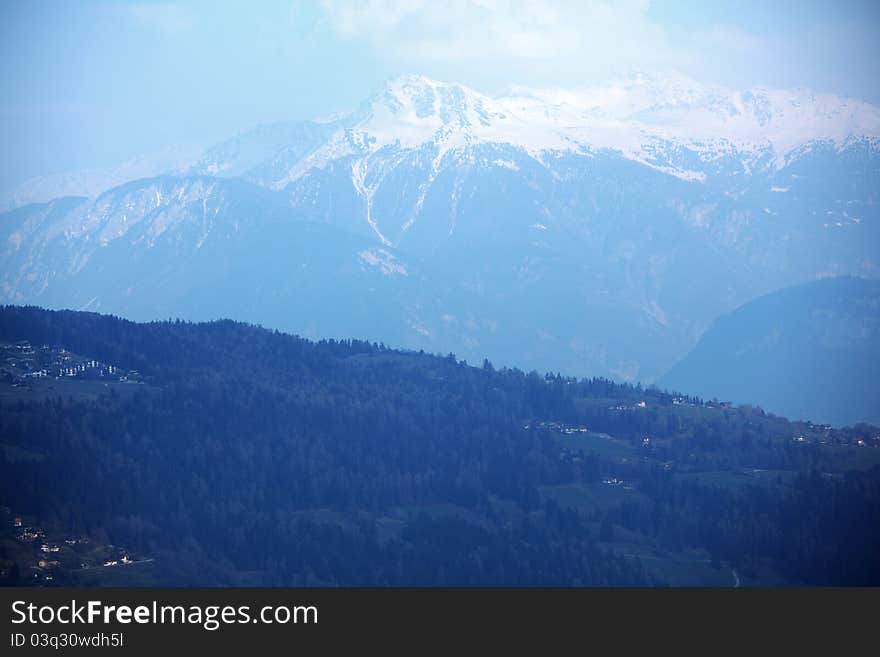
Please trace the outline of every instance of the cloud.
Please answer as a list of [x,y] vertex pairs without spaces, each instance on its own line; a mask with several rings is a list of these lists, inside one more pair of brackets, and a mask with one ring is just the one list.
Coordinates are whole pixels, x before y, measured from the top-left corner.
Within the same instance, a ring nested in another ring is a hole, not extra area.
[[862,20],[839,15],[832,4],[817,4],[816,12],[792,22],[785,7],[777,6],[764,11],[718,10],[710,3],[653,3],[648,0],[377,0],[321,0],[322,25],[338,40],[362,47],[387,68],[447,76],[462,81],[491,84],[499,82],[571,86],[615,77],[635,70],[678,71],[703,81],[737,87],[794,85],[876,98],[879,92],[876,61],[878,14],[875,10],[850,11]]
[[177,4],[169,3],[146,3],[133,5],[127,8],[129,16],[136,25],[168,35],[176,34],[190,29],[193,25],[193,18],[187,8]]
[[644,0],[621,0],[614,2],[547,0],[452,0],[445,2],[426,0],[371,0],[355,3],[338,0],[323,0],[321,5],[326,21],[340,38],[364,42],[386,57],[421,62],[480,62],[510,60],[521,62],[551,62],[577,59],[580,65],[616,63],[635,66],[649,58],[651,49],[667,51],[664,32],[647,19],[648,2]]

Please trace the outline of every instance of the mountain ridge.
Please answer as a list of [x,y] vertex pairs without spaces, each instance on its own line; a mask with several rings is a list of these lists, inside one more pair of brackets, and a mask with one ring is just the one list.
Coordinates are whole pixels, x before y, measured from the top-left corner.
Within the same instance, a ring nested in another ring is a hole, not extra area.
[[682,387],[705,397],[719,397],[739,403],[755,403],[772,412],[838,425],[878,421],[877,400],[880,390],[874,383],[873,373],[880,369],[880,281],[848,277],[825,279],[773,292],[755,299],[715,320],[691,352],[660,379],[659,384],[676,388]]
[[[0,523],[0,583],[42,585],[127,584],[279,586],[497,585],[862,585],[880,582],[876,554],[880,536],[880,438],[877,427],[832,428],[772,416],[752,407],[733,407],[595,378],[529,373],[492,364],[469,366],[455,357],[408,352],[361,340],[312,341],[238,322],[129,321],[97,314],[0,305],[0,490],[9,522]],[[142,564],[106,562],[104,546],[120,550]]]
[[[619,151],[588,147],[565,136],[565,113],[515,122],[507,102],[420,77],[395,80],[352,114],[318,122],[275,124],[217,146],[185,173],[131,181],[91,199],[28,206],[0,216],[0,301],[99,310],[145,319],[190,313],[192,319],[231,316],[310,336],[365,337],[412,348],[457,353],[475,362],[487,357],[537,369],[571,369],[576,373],[650,382],[664,373],[694,345],[713,319],[763,293],[829,275],[880,277],[880,266],[871,248],[880,238],[880,153],[869,136],[806,142],[777,170],[774,152],[765,145],[744,159],[735,148],[710,161],[684,144],[660,144],[636,158]],[[661,109],[708,112],[724,97],[688,91],[688,84],[654,89],[645,78],[632,83],[644,95],[629,105],[643,123]],[[542,151],[490,140],[507,124],[555,140],[565,148]],[[612,110],[626,100],[607,89],[596,96]],[[326,308],[318,301],[334,285],[339,308]],[[592,109],[580,95],[565,106]],[[345,320],[343,310],[353,308],[357,319]]]
[[[253,166],[281,155],[298,130],[325,134],[339,130],[365,134],[380,132],[375,144],[392,144],[404,131],[388,133],[368,124],[376,105],[406,108],[416,105],[413,118],[430,119],[434,112],[428,111],[431,95],[464,101],[465,108],[447,102],[439,115],[459,115],[472,104],[482,109],[481,121],[467,121],[472,126],[492,127],[487,118],[502,115],[520,130],[519,137],[496,132],[497,143],[515,143],[535,155],[552,150],[614,150],[661,171],[701,181],[701,173],[667,162],[669,150],[681,145],[698,153],[706,162],[739,152],[746,153],[745,168],[768,160],[779,170],[809,144],[828,142],[841,149],[863,139],[876,149],[880,138],[880,108],[858,99],[801,88],[786,90],[760,86],[740,91],[716,85],[705,85],[674,71],[655,73],[634,70],[630,75],[580,88],[535,88],[512,84],[505,94],[485,95],[462,84],[443,82],[418,74],[393,77],[356,108],[328,118],[259,124],[199,153],[191,146],[133,159],[115,167],[61,173],[32,178],[4,195],[6,209],[68,195],[85,195],[92,198],[125,180],[171,173],[203,173],[211,175],[244,175]],[[262,141],[265,158],[249,158],[236,150],[236,145],[250,148]],[[417,133],[427,127],[432,141],[439,126],[427,122],[411,122]],[[253,177],[277,186],[285,177],[254,173]],[[293,172],[293,178],[303,174],[301,169]],[[478,137],[486,144],[485,134]]]
[[[448,152],[478,143],[495,143],[515,145],[540,161],[543,154],[561,151],[588,153],[605,149],[687,180],[705,180],[705,173],[675,165],[670,152],[679,146],[695,152],[705,164],[732,154],[741,156],[746,171],[764,160],[780,170],[811,143],[830,143],[841,150],[862,139],[875,148],[880,144],[880,109],[862,101],[803,90],[783,91],[764,88],[738,92],[720,87],[704,87],[682,76],[666,79],[641,75],[577,91],[515,88],[519,95],[492,98],[457,83],[440,82],[417,74],[392,79],[357,110],[333,124],[338,128],[323,152],[314,153],[310,166],[321,166],[326,159],[359,152],[374,152],[388,146],[410,149],[430,144],[436,146],[438,163]],[[270,184],[280,188],[302,175],[306,169],[299,167]]]

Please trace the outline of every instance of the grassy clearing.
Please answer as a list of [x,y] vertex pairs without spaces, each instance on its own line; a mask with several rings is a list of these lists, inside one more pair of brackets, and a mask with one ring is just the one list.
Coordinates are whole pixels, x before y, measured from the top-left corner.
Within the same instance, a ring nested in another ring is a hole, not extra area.
[[113,381],[109,382],[101,381],[58,379],[36,379],[25,386],[16,386],[6,383],[0,384],[0,404],[21,401],[29,402],[60,398],[66,399],[71,398],[77,401],[84,401],[93,400],[112,391],[118,394],[131,394],[144,387],[143,384]]

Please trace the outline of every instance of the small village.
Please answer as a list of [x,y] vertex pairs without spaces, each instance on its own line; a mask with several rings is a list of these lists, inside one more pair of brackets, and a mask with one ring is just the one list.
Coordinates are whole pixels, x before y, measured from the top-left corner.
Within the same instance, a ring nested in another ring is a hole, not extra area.
[[9,507],[0,507],[0,583],[45,586],[69,584],[71,580],[70,575],[75,572],[97,571],[153,562],[151,559],[136,556],[124,547],[95,541],[85,536],[57,535],[41,526],[36,519],[18,515]]
[[553,422],[543,421],[533,425],[528,423],[523,426],[524,430],[528,430],[533,428],[551,431],[567,435],[585,434],[589,432],[588,427],[581,425],[574,425],[561,422]]
[[138,371],[124,370],[116,366],[91,359],[81,357],[69,351],[62,346],[33,346],[28,340],[12,343],[0,343],[0,381],[18,387],[25,387],[39,379],[109,381],[128,383],[142,383],[142,378]]

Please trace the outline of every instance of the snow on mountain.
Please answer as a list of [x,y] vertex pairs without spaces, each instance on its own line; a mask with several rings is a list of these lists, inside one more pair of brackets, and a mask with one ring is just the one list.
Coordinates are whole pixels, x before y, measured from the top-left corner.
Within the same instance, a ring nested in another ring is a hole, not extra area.
[[[0,208],[10,208],[72,195],[95,198],[102,192],[133,179],[182,172],[225,177],[240,176],[267,187],[282,189],[313,169],[348,156],[368,156],[382,150],[404,151],[430,147],[434,152],[432,165],[435,175],[447,155],[481,144],[505,144],[519,149],[540,162],[551,153],[567,152],[588,155],[604,149],[685,180],[706,181],[707,172],[699,164],[734,156],[747,173],[756,167],[782,168],[819,142],[841,149],[862,139],[876,147],[880,141],[880,108],[858,100],[804,90],[753,89],[741,91],[702,84],[678,74],[650,75],[637,72],[626,78],[579,89],[543,89],[514,86],[508,94],[493,98],[460,84],[441,82],[422,76],[404,76],[389,81],[355,111],[323,120],[262,125],[211,148],[198,157],[191,146],[170,148],[156,154],[135,158],[117,167],[54,174],[31,179],[0,194]],[[697,161],[681,156],[694,153]]]
[[[291,130],[291,138],[272,147],[278,152],[261,165],[233,163],[224,166],[261,185],[290,192],[298,210],[321,203],[319,187],[339,189],[339,170],[347,171],[348,185],[363,206],[356,212],[384,246],[396,244],[421,216],[426,197],[447,168],[462,172],[479,163],[518,171],[530,161],[548,169],[558,157],[592,158],[600,153],[614,155],[688,182],[729,185],[732,176],[759,172],[768,179],[811,151],[831,148],[840,151],[859,143],[876,149],[880,135],[880,110],[864,102],[806,91],[751,90],[743,92],[703,85],[679,75],[652,76],[637,73],[625,79],[579,90],[514,88],[509,94],[494,98],[459,84],[441,82],[422,76],[405,76],[390,81],[352,113],[321,124],[300,124]],[[456,191],[451,192],[449,233],[455,231]],[[228,159],[244,149],[238,140],[223,147]],[[240,138],[263,145],[264,133],[257,131]],[[335,182],[316,182],[324,170]],[[393,209],[389,212],[388,194],[394,195]]]
[[92,199],[68,198],[0,214],[0,301],[58,306],[81,305],[136,316],[236,317],[312,336],[358,336],[480,360],[487,355],[514,365],[651,381],[687,351],[716,316],[773,289],[828,275],[880,276],[875,246],[879,240],[880,109],[859,101],[804,91],[751,90],[742,92],[701,85],[682,77],[638,75],[580,90],[516,88],[498,98],[420,76],[393,79],[351,113],[325,120],[278,123],[239,134],[205,152],[193,165],[176,174],[130,181]]
[[861,101],[803,90],[787,91],[759,88],[741,92],[718,87],[703,86],[682,76],[657,77],[638,74],[629,78],[580,90],[513,88],[512,94],[494,99],[459,84],[442,83],[423,76],[406,76],[392,80],[358,110],[342,121],[327,142],[309,153],[271,184],[280,189],[311,169],[348,155],[365,155],[389,148],[409,150],[431,145],[436,151],[435,169],[447,154],[479,144],[505,144],[519,148],[538,160],[551,152],[570,152],[587,154],[603,149],[619,152],[625,157],[688,180],[705,180],[705,172],[676,165],[674,159],[676,149],[685,148],[705,163],[733,154],[741,159],[745,169],[765,159],[778,170],[812,142],[828,142],[841,149],[854,140],[867,139],[875,143],[880,139],[880,109]]
[[132,158],[116,166],[50,174],[31,178],[11,188],[0,191],[0,209],[10,209],[33,203],[44,203],[64,196],[77,196],[96,198],[105,191],[135,179],[151,177],[168,173],[181,172],[189,168],[198,157],[201,148],[193,145],[183,145],[167,148],[155,153]]

